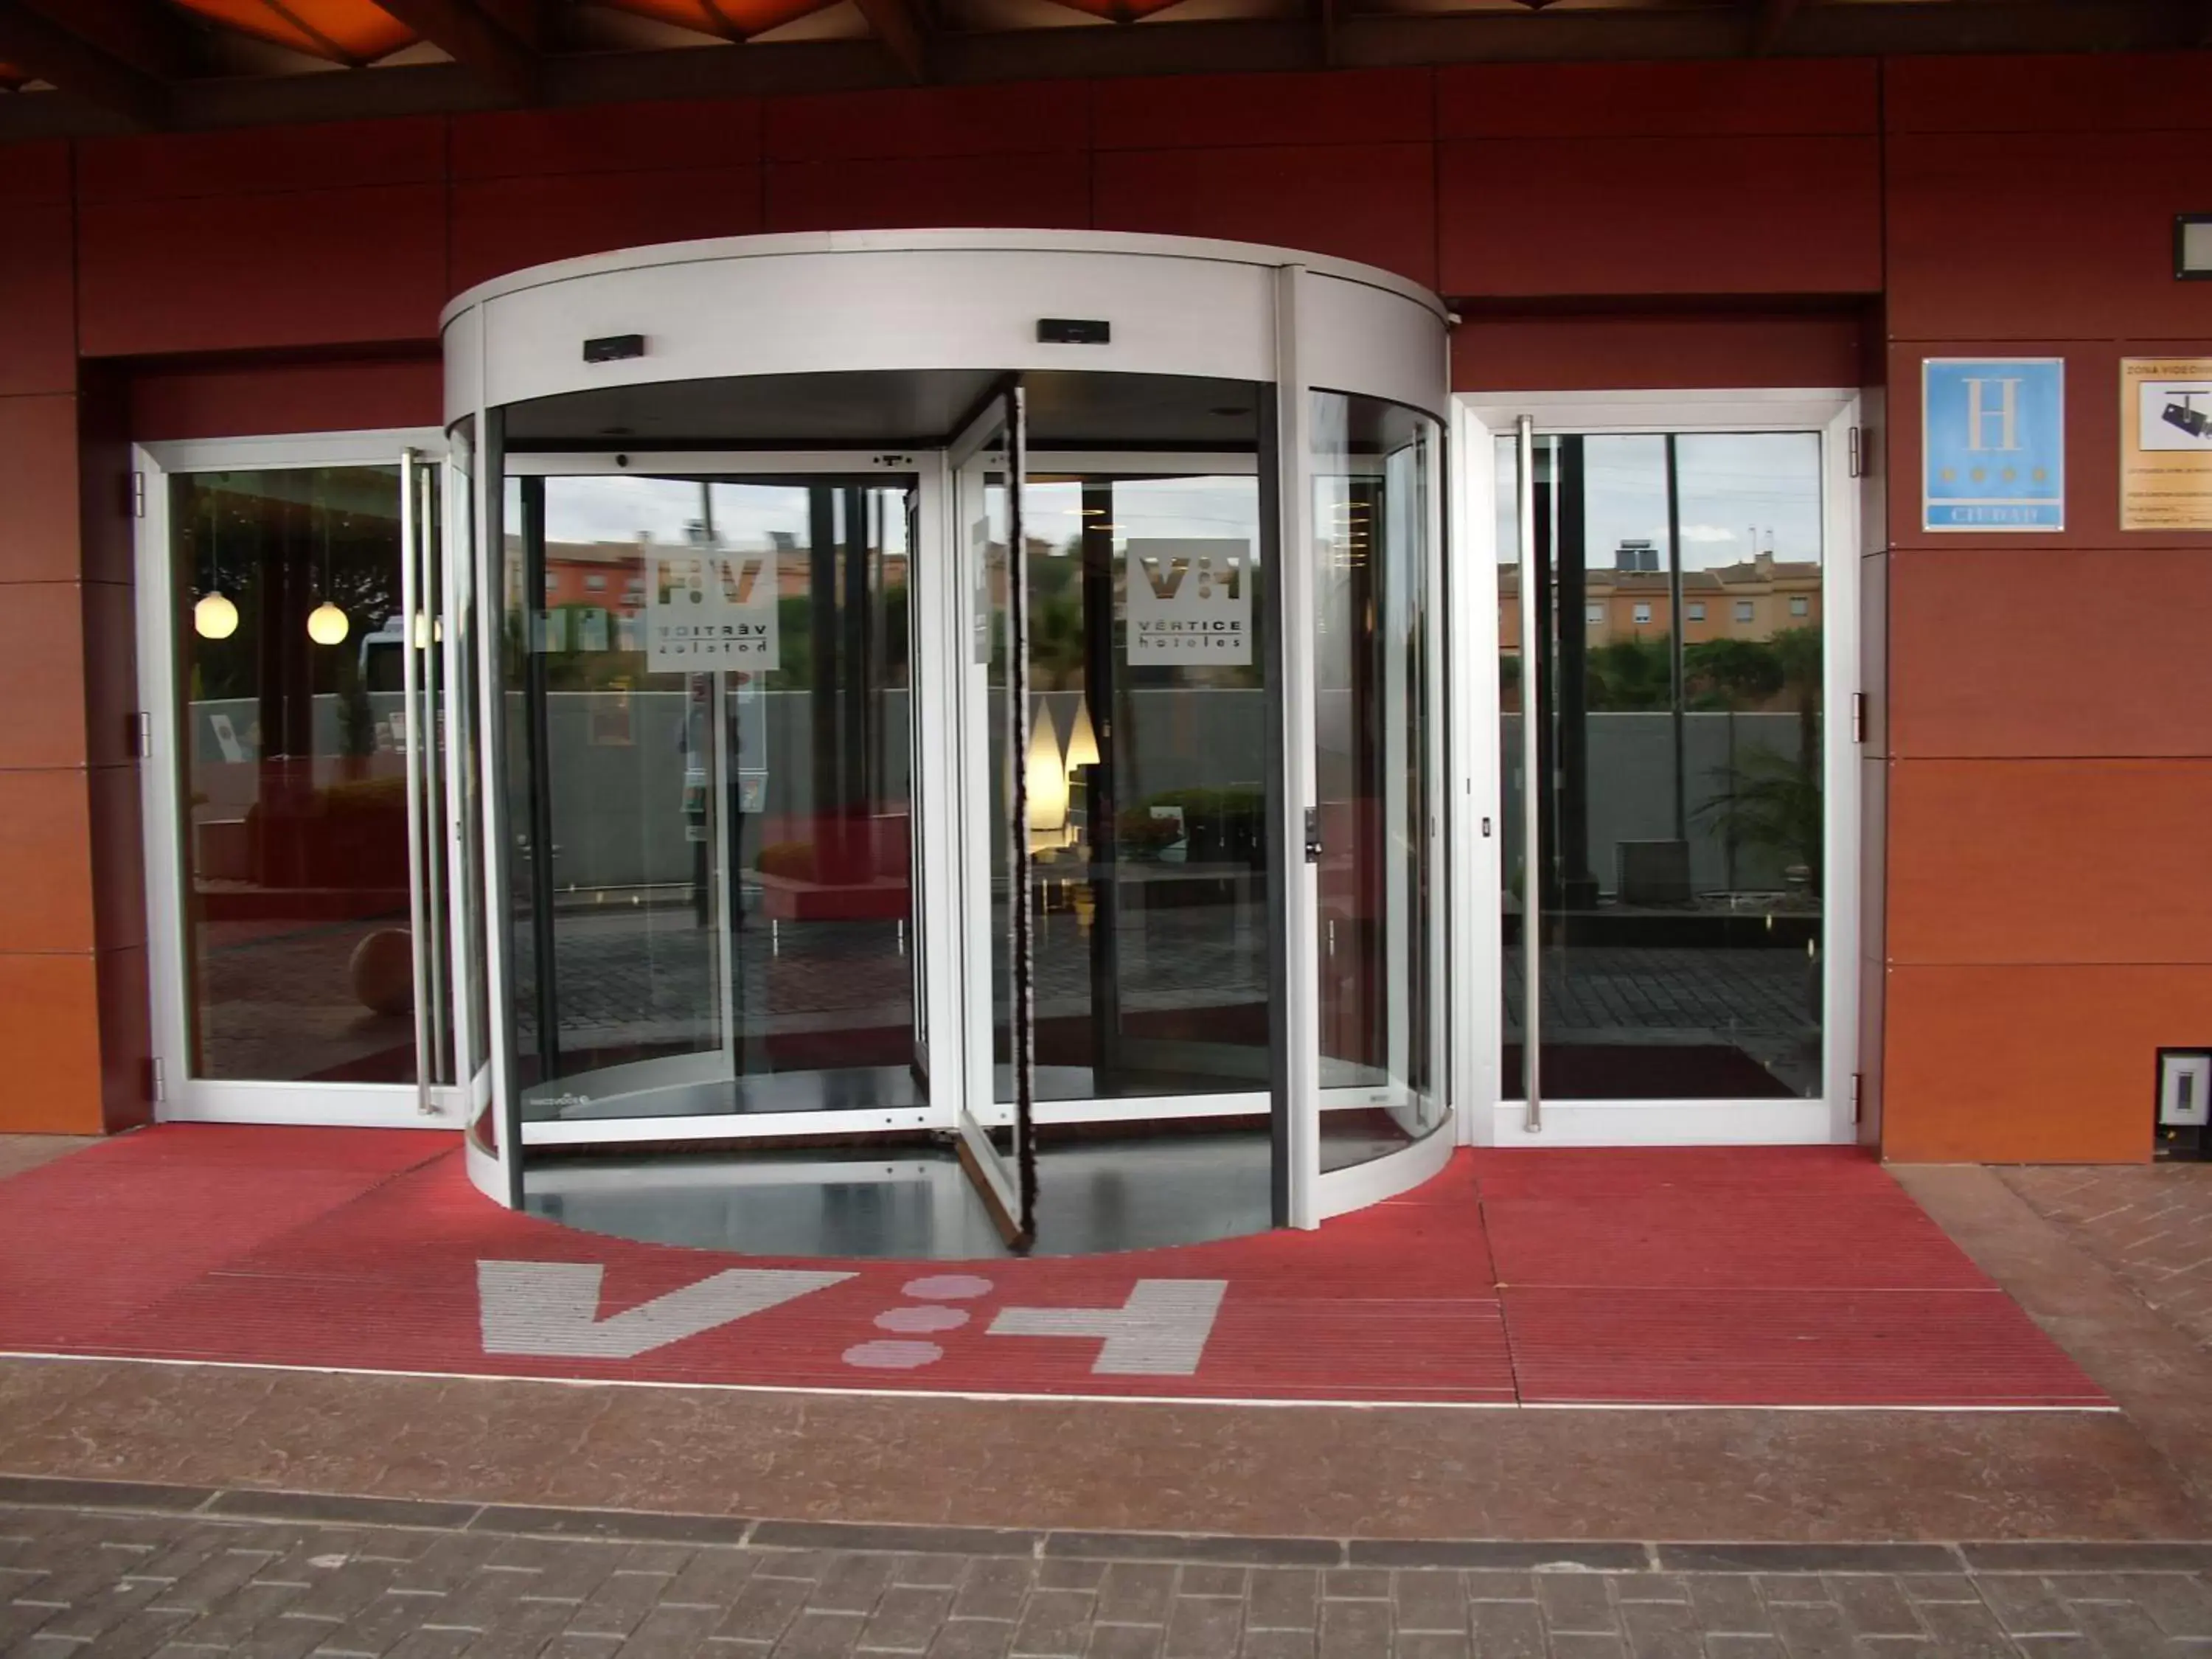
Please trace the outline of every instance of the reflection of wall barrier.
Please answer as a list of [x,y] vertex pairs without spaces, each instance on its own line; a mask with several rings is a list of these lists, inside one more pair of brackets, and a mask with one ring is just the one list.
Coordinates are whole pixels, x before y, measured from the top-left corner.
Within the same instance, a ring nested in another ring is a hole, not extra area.
[[[1690,712],[1684,720],[1686,805],[1690,887],[1696,893],[1789,890],[1788,859],[1765,848],[1739,845],[1731,860],[1723,827],[1709,809],[1728,794],[1729,776],[1762,753],[1794,764],[1798,757],[1801,728],[1796,713]],[[1674,836],[1673,721],[1669,713],[1661,712],[1595,712],[1587,717],[1589,866],[1607,896],[1613,894],[1620,843],[1668,842]],[[1504,823],[1517,823],[1521,799],[1517,767],[1506,767],[1501,806]],[[1502,742],[1508,755],[1519,754],[1520,718],[1509,713],[1502,720]]]

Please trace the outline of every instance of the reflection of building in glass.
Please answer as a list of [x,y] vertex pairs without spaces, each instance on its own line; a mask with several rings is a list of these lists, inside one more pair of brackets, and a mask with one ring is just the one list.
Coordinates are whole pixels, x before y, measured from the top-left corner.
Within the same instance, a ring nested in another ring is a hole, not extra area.
[[[1750,561],[1680,574],[1684,640],[1688,646],[1718,639],[1765,641],[1789,629],[1821,625],[1821,568],[1817,562],[1778,561],[1764,552]],[[1583,618],[1587,643],[1593,646],[1623,640],[1659,641],[1670,635],[1674,628],[1668,575],[1657,566],[1658,550],[1649,544],[1623,543],[1615,568],[1591,568],[1584,574]],[[1510,565],[1500,569],[1498,627],[1503,647],[1510,653],[1519,648],[1518,571]]]

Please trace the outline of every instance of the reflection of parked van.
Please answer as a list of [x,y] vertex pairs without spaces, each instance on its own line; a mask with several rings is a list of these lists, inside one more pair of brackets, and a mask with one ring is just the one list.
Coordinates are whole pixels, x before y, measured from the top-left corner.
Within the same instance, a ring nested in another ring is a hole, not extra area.
[[371,692],[404,690],[405,627],[404,617],[391,617],[382,629],[362,635],[359,651],[360,678],[363,689]]

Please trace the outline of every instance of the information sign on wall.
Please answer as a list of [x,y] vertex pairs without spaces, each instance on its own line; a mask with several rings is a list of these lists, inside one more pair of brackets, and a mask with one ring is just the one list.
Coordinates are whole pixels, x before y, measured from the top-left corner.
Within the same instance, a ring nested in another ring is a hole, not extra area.
[[2063,529],[2065,518],[2063,360],[2055,358],[2014,359],[1930,359],[1923,361],[1923,529],[1932,532],[2051,532]]
[[653,672],[700,671],[721,668],[769,673],[780,666],[776,556],[772,552],[740,553],[715,550],[652,555],[647,591],[647,668]]
[[2127,358],[2121,362],[2121,528],[2127,530],[2212,530],[2212,358]]
[[1250,663],[1251,565],[1249,541],[1234,538],[1130,538],[1126,544],[1127,653],[1132,664],[1242,665]]

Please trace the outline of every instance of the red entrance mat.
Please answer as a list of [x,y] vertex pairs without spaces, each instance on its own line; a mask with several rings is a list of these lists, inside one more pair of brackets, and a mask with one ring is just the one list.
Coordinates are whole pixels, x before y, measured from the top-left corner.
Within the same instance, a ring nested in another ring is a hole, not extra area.
[[1464,1153],[1418,1191],[1311,1231],[1100,1256],[955,1263],[752,1257],[609,1238],[498,1209],[471,1188],[453,1138],[418,1133],[165,1125],[106,1143],[0,1183],[0,1351],[382,1371],[926,1393],[1437,1405],[1574,1404],[2105,1407],[2104,1396],[1869,1158],[1836,1150]]

